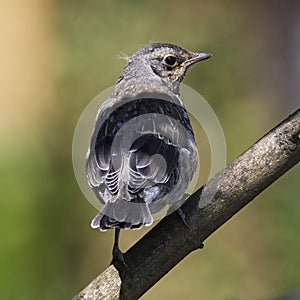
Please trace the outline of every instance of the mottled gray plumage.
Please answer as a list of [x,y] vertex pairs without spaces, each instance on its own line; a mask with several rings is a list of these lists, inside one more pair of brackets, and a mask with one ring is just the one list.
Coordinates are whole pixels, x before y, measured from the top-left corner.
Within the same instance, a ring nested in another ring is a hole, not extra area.
[[179,86],[188,68],[196,62],[209,58],[212,54],[206,53],[194,53],[172,44],[154,43],[141,49],[128,58],[126,65],[109,99],[103,103],[98,112],[95,126],[87,156],[86,168],[88,181],[99,200],[105,205],[92,222],[92,227],[102,230],[113,228],[128,229],[151,225],[153,221],[152,215],[166,206],[180,206],[180,201],[197,167],[197,149],[191,125],[182,101],[179,95]]

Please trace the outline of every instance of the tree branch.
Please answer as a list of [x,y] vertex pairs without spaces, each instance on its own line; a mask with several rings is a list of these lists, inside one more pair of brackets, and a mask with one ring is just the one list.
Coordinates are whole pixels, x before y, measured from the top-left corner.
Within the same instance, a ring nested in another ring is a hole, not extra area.
[[76,296],[72,300],[84,299],[88,300],[109,299],[137,299],[141,296],[188,254],[202,246],[202,242],[243,207],[252,200],[267,187],[296,164],[300,159],[300,109],[299,109],[273,129],[223,170],[217,174],[203,187],[190,196],[182,207],[188,226],[185,225],[175,212],[162,220],[129,250],[124,255],[127,267],[117,264],[109,267]]

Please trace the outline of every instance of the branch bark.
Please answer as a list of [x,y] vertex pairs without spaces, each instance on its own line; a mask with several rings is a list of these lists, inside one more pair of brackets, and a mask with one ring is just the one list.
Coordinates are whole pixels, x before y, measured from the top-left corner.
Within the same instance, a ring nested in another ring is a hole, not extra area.
[[202,247],[202,242],[206,239],[224,223],[282,175],[300,161],[300,108],[263,137],[245,152],[237,158],[223,170],[214,176],[207,184],[191,195],[182,207],[188,226],[185,225],[175,212],[162,220],[138,242],[124,254],[127,268],[116,263],[109,267],[76,296],[72,300],[84,299],[88,300],[109,299],[137,299],[153,286],[161,278],[186,256],[193,251]]

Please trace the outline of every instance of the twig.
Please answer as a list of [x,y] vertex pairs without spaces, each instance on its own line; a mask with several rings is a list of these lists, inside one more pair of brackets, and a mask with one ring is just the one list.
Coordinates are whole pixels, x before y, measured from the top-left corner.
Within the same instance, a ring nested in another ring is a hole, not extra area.
[[111,299],[138,299],[188,254],[197,249],[202,247],[202,242],[236,213],[282,175],[300,161],[300,109],[299,109],[273,129],[223,170],[217,174],[203,187],[190,196],[182,207],[188,226],[185,225],[175,212],[161,221],[129,250],[124,255],[128,268],[117,264],[109,267],[76,296],[72,300],[84,299],[88,300]]

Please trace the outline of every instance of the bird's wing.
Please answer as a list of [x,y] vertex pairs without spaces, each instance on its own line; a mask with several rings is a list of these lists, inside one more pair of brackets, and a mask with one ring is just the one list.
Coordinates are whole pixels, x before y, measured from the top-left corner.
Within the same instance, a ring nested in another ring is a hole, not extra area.
[[[138,99],[117,107],[102,121],[101,126],[96,124],[92,139],[90,150],[88,154],[86,167],[89,184],[97,191],[105,186],[112,195],[110,199],[114,202],[113,195],[119,194],[120,190],[125,188],[124,192],[129,193],[129,197],[147,198],[149,202],[161,197],[176,185],[180,173],[179,157],[181,149],[188,144],[185,140],[194,140],[193,134],[186,111],[182,106],[159,99]],[[114,143],[118,134],[122,136],[119,143]],[[97,123],[103,116],[99,113]],[[182,127],[179,131],[176,121]]]

